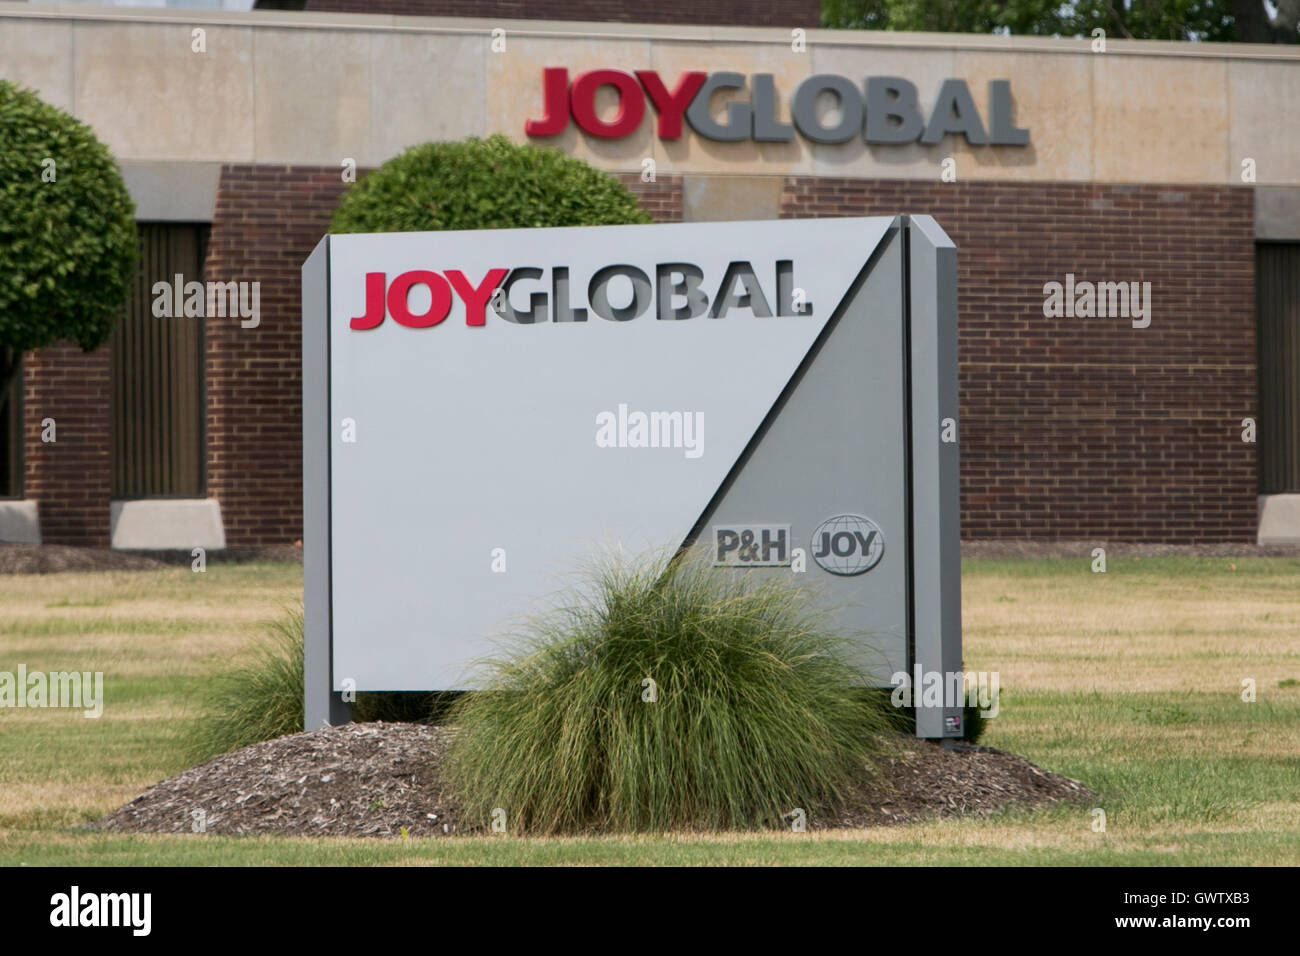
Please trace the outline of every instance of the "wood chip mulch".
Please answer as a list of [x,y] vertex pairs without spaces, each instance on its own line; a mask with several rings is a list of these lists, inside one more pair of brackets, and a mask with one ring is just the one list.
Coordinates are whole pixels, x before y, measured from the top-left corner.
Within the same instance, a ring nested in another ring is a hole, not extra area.
[[1032,808],[1058,802],[1083,802],[1095,798],[1095,794],[1079,781],[1041,769],[1020,756],[987,747],[955,742],[949,749],[910,737],[899,740],[895,752],[881,761],[876,775],[867,776],[831,819],[811,820],[812,827],[861,827],[908,823],[931,817],[990,814],[1010,807]]
[[1005,538],[997,539],[965,540],[961,542],[962,558],[1075,558],[1087,562],[1091,561],[1093,548],[1105,548],[1108,557],[1117,558],[1166,557],[1289,557],[1300,556],[1300,544],[1276,544],[1260,546],[1250,542],[1185,544],[1169,544],[1088,539]]
[[[1300,545],[1273,545],[1261,547],[1248,543],[1189,545],[1150,544],[1097,540],[1000,539],[961,542],[963,558],[1075,558],[1091,562],[1092,548],[1105,547],[1109,557],[1132,558],[1174,556],[1220,557],[1265,557],[1300,556]],[[114,571],[148,571],[192,563],[189,549],[166,551],[118,551],[106,548],[0,543],[0,574],[42,574],[63,572]],[[298,543],[254,548],[235,548],[207,551],[208,564],[258,561],[302,562],[302,547]]]
[[[439,783],[441,763],[455,728],[417,724],[376,722],[327,728],[282,737],[218,757],[156,785],[120,809],[89,826],[97,829],[165,833],[205,832],[219,834],[267,834],[354,837],[397,837],[404,831],[412,837],[453,835],[480,831],[480,826],[461,826],[454,803]],[[1039,769],[1021,757],[991,749],[960,744],[953,750],[902,737],[894,750],[834,814],[813,814],[807,821],[810,828],[863,827],[906,823],[930,817],[990,813],[1011,806],[1036,807],[1047,803],[1090,799],[1094,794],[1077,781]]]
[[[172,566],[189,566],[192,561],[191,549],[165,551],[149,550],[118,551],[108,548],[0,543],[0,574],[43,574],[64,572],[141,571],[159,570]],[[208,550],[205,560],[210,564],[261,561],[301,562],[302,547],[290,544],[257,548]]]
[[172,833],[195,832],[196,822],[202,822],[202,832],[237,835],[259,833],[308,836],[400,836],[404,826],[410,836],[444,835],[456,831],[454,812],[443,797],[438,780],[442,757],[452,732],[451,728],[418,724],[376,722],[329,727],[282,737],[219,756],[152,787],[127,805],[91,825],[95,828],[140,832]]

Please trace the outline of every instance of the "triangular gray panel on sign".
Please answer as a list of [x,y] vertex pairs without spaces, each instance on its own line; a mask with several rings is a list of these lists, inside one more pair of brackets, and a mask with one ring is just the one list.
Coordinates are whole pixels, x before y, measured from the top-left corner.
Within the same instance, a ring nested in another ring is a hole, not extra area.
[[[897,598],[908,591],[909,515],[907,461],[908,440],[903,242],[896,227],[876,249],[788,386],[693,530],[692,538],[716,550],[716,533],[756,526],[789,526],[791,552],[798,547],[806,553],[806,571],[798,573],[790,566],[755,566],[742,573],[778,575],[826,593],[834,624],[855,643],[858,662],[884,684],[892,672],[908,669],[908,624],[906,603]],[[862,556],[849,551],[860,526],[866,544]],[[898,356],[890,361],[868,361],[883,354]],[[848,552],[838,555],[832,544]]]

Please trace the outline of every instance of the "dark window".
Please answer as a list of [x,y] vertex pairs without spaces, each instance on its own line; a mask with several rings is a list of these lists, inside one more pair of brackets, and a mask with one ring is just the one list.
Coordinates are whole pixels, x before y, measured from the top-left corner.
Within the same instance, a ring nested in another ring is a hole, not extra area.
[[154,315],[155,283],[163,282],[172,290],[179,274],[181,283],[202,282],[208,229],[206,225],[141,222],[138,226],[141,259],[139,273],[123,317],[114,331],[111,344],[112,497],[201,497],[205,492],[203,318],[174,314],[162,317]]
[[22,419],[21,415],[22,395],[22,370],[21,355],[10,349],[0,349],[0,498],[16,498],[22,496]]
[[1257,433],[1259,469],[1259,489],[1261,493],[1300,492],[1300,243],[1268,243],[1257,246],[1257,283],[1259,414]]

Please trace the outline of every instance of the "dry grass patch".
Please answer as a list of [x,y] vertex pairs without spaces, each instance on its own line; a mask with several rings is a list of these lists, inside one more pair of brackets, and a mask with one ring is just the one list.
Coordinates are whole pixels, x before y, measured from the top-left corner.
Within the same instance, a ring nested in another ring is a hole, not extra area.
[[1004,690],[1025,687],[1040,691],[1162,692],[1222,687],[1226,693],[1239,692],[1241,677],[1255,677],[1261,690],[1289,677],[1300,677],[1300,598],[1289,576],[1228,571],[1228,560],[1187,562],[1181,578],[1136,573],[1121,562],[1105,574],[1092,574],[1087,561],[1059,561],[1061,574],[1030,576],[1014,565],[966,576],[963,592],[963,620],[969,667],[1000,670]]
[[[526,841],[496,836],[392,841],[87,834],[64,828],[98,816],[186,767],[177,731],[204,679],[264,640],[265,624],[301,598],[301,569],[295,566],[211,566],[203,576],[178,567],[155,572],[0,576],[0,669],[84,669],[95,660],[105,667],[106,714],[98,722],[60,712],[0,712],[0,863],[169,863],[182,865],[441,864],[541,864],[874,863],[892,864],[1007,863],[1300,864],[1300,756],[1300,687],[1277,687],[1279,680],[1300,679],[1300,561],[1236,559],[1237,573],[1226,560],[1112,561],[1107,575],[1092,575],[1087,557],[1077,561],[967,561],[963,589],[967,668],[1001,671],[1004,700],[985,742],[1094,785],[1109,816],[1107,834],[1092,833],[1090,806],[876,829]],[[1242,676],[1257,680],[1259,703],[1240,703]],[[141,629],[86,627],[107,620],[145,622]]]

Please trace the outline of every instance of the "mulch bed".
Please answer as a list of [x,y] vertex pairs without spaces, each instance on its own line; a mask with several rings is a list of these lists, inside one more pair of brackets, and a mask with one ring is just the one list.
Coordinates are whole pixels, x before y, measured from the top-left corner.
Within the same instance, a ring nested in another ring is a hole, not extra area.
[[[1259,547],[1251,544],[1172,545],[1076,540],[1002,539],[963,542],[961,549],[964,558],[1016,558],[1073,557],[1090,561],[1093,548],[1104,547],[1109,557],[1201,556],[1206,557],[1300,556],[1300,545]],[[190,564],[192,560],[190,550],[152,551],[117,551],[105,548],[0,543],[0,574],[40,574],[61,572],[114,571],[143,571]],[[207,551],[206,561],[211,564],[263,561],[302,562],[301,545],[290,544],[255,548],[235,548]]]
[[[41,574],[63,572],[120,571],[146,571],[181,565],[189,566],[193,560],[191,550],[146,550],[119,551],[106,548],[0,543],[0,574]],[[301,562],[302,547],[293,545],[267,547],[213,550],[206,551],[205,559],[208,564],[272,561]]]
[[957,742],[949,749],[913,738],[905,738],[898,743],[898,753],[882,761],[878,778],[866,778],[832,821],[813,821],[814,825],[860,827],[907,823],[930,817],[989,814],[1011,807],[1031,808],[1064,801],[1084,802],[1097,796],[1079,781],[1038,768],[1023,757],[987,747]]
[[[442,759],[455,728],[417,724],[379,722],[326,728],[282,737],[218,757],[159,784],[90,827],[133,832],[192,833],[200,809],[206,833],[357,837],[372,836],[438,836],[480,832],[481,826],[463,826],[439,779]],[[909,738],[900,738],[896,753],[882,762],[879,776],[866,776],[853,796],[835,815],[810,815],[810,829],[901,824],[929,817],[992,813],[1010,806],[1034,807],[1056,802],[1090,799],[1095,795],[1079,782],[1039,769],[1021,757],[988,748],[959,744],[952,750]]]
[[1116,541],[1112,542],[1101,539],[987,539],[962,541],[961,554],[963,558],[1075,558],[1091,561],[1093,548],[1104,548],[1108,557],[1277,557],[1300,556],[1300,545],[1271,545],[1262,547],[1251,543],[1203,544],[1157,544]]
[[448,727],[378,722],[317,729],[264,742],[217,757],[158,784],[92,826],[123,831],[173,833],[194,832],[194,810],[202,811],[206,832],[221,834],[270,833],[313,836],[400,836],[403,826],[412,837],[456,832],[454,812],[444,799],[438,781],[441,759],[452,732]]

